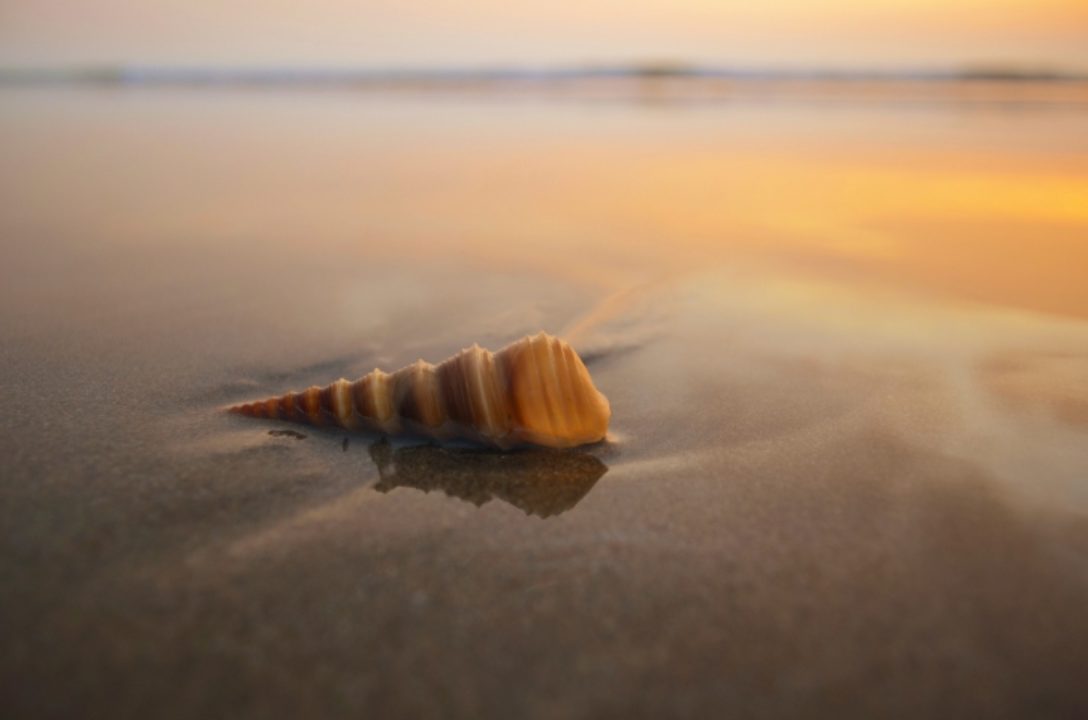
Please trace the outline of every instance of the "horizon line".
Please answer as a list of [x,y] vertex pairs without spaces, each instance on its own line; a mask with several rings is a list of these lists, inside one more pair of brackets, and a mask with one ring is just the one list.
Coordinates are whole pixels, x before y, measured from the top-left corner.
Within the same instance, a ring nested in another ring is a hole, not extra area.
[[400,82],[545,81],[607,79],[712,79],[744,81],[903,81],[1088,82],[1088,71],[1028,64],[966,63],[957,67],[904,67],[876,68],[850,67],[818,67],[810,68],[749,65],[722,65],[659,61],[654,62],[556,64],[545,65],[489,64],[440,67],[372,66],[120,64],[81,64],[53,67],[0,67],[0,83],[31,84],[50,83],[141,84],[334,84]]

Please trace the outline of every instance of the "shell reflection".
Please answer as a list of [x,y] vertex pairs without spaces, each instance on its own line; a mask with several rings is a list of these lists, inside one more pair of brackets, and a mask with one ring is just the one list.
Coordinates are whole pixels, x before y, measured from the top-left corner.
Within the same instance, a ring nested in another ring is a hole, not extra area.
[[382,441],[370,445],[369,452],[379,472],[380,480],[374,487],[385,494],[399,487],[408,487],[427,492],[438,489],[447,495],[481,506],[497,498],[518,508],[527,514],[547,518],[570,510],[584,498],[608,469],[600,459],[584,452],[531,449],[508,453],[497,453],[484,450],[420,446],[393,449],[388,442]]

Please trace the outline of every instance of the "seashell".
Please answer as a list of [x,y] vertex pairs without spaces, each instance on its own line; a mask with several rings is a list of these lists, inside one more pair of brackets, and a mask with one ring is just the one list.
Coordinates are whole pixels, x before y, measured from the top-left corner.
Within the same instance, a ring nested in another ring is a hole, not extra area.
[[421,360],[390,374],[377,369],[353,382],[341,378],[324,388],[314,386],[302,391],[230,408],[231,413],[376,432],[387,435],[414,434],[442,440],[464,439],[506,448],[527,443],[560,449],[600,441],[606,436],[611,412],[607,398],[596,389],[582,360],[567,342],[542,332],[513,343],[494,353],[474,345],[434,366]]

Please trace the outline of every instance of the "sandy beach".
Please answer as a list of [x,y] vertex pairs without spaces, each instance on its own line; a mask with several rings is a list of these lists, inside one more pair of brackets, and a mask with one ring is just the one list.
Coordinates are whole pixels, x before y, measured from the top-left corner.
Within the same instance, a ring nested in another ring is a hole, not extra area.
[[[563,96],[290,89],[9,87],[0,89],[0,445],[0,632],[4,704],[14,717],[236,717],[325,717],[367,709],[371,717],[708,717],[728,708],[732,717],[1074,717],[1088,712],[1088,140],[1088,87],[894,101],[894,96],[708,97],[675,84],[652,96],[622,84]],[[528,451],[506,456],[228,416],[230,404],[449,355],[474,342],[493,349],[543,329],[575,345],[614,412],[608,442],[570,452]]]

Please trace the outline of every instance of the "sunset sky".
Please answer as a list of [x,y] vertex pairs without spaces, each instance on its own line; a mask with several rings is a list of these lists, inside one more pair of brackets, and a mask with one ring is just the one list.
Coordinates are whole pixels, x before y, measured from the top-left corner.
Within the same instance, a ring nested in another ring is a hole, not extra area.
[[207,0],[0,0],[0,64],[13,67],[94,63],[173,64],[420,66],[655,61],[782,67],[955,67],[975,64],[1088,69],[1088,3],[1084,0],[675,0],[521,0],[434,0],[412,3],[401,0],[242,0],[226,3]]

